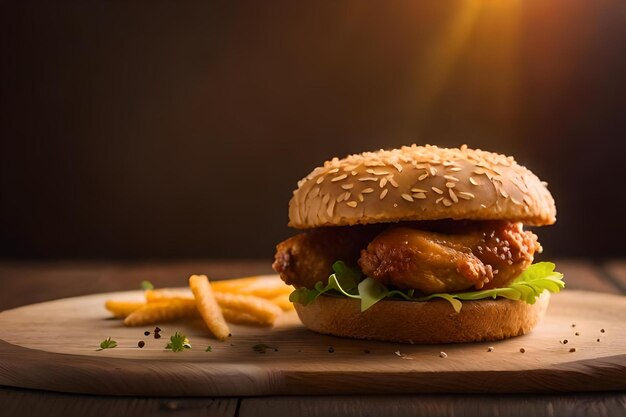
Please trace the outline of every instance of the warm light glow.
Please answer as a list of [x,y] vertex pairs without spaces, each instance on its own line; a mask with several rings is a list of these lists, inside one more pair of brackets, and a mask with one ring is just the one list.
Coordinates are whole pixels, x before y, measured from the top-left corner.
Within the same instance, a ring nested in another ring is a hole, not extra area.
[[[493,107],[493,111],[506,117],[513,113],[517,105],[517,93],[519,78],[519,41],[522,0],[461,0],[430,46],[426,60],[423,55],[415,65],[418,78],[416,97],[418,106],[417,117],[423,121],[428,121],[439,97],[456,74],[457,68],[459,74],[466,74],[467,82],[472,84],[474,89],[484,88],[486,102],[476,103]],[[484,68],[485,72],[479,74],[457,67],[462,56],[471,64],[469,69]]]

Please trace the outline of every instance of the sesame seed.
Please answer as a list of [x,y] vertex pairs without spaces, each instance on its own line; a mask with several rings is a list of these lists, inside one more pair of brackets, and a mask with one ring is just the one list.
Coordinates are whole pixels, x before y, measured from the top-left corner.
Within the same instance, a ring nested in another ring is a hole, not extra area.
[[364,194],[370,193],[374,192],[374,189],[372,188],[366,188],[361,191]]
[[339,168],[335,168],[328,171],[329,174],[338,172],[339,170]]
[[522,203],[522,202],[518,200],[513,197],[511,197],[511,201],[515,204],[517,205],[521,205]]
[[475,195],[471,193],[467,192],[459,192],[459,197],[464,199],[469,200],[475,198]]
[[437,169],[434,167],[430,167],[430,172],[432,176],[436,176],[437,172]]
[[331,200],[327,207],[327,215],[332,218],[334,210],[335,206],[335,200]]
[[494,351],[494,347],[488,347],[487,351],[490,352]]
[[467,144],[462,144],[460,148],[461,152],[466,152],[468,148]]
[[421,181],[428,177],[428,175],[430,174],[426,173],[418,177],[418,181]]
[[384,189],[381,193],[379,199],[380,197],[380,200],[384,199],[388,192],[388,189]]
[[345,194],[342,193],[339,197],[337,197],[336,201],[339,203],[345,200]]
[[447,358],[448,355],[444,352],[440,352],[439,356],[442,358]]
[[443,202],[444,197],[440,197],[434,202],[437,204],[439,204],[442,200]]
[[449,193],[450,197],[454,203],[458,203],[459,200],[458,199],[452,188],[449,188]]
[[345,199],[346,201],[350,198],[351,194],[350,192],[346,192],[344,197],[344,201]]
[[357,180],[361,181],[378,181],[378,178],[376,177],[362,177]]
[[443,205],[447,207],[451,206],[453,204],[452,201],[451,201],[446,198],[447,199],[443,199]]
[[421,193],[416,193],[412,194],[413,197],[419,199],[425,199],[427,198],[425,193],[423,193],[419,192]]
[[440,189],[436,187],[431,187],[432,190],[438,194],[441,194],[439,195],[443,194],[443,191]]
[[527,352],[526,351],[524,348],[520,348],[520,352],[523,353]]
[[505,199],[509,197],[509,195],[504,188],[500,188],[500,193]]
[[384,178],[381,178],[380,183],[380,188],[384,188],[387,183],[388,179],[386,177],[382,177]]
[[316,184],[318,184],[318,185],[322,183],[324,181],[325,177],[321,176],[316,180]]
[[341,187],[342,189],[347,190],[352,189],[354,186],[354,184],[343,184]]
[[418,193],[425,193],[428,191],[420,188],[413,188],[412,187],[411,192]]
[[398,188],[399,185],[398,184],[394,179],[390,177],[391,178],[388,178],[389,181],[394,188]]
[[486,174],[485,173],[486,171],[485,170],[481,168],[478,168],[473,171],[473,172],[478,175]]
[[406,194],[402,194],[401,197],[407,201],[412,202],[414,201],[412,197],[410,196],[412,195]]
[[462,170],[462,168],[458,167],[455,167],[448,169],[453,172],[458,172]]
[[371,174],[379,176],[382,175],[388,175],[389,173],[389,171],[384,170],[380,170],[368,169],[365,171]]
[[459,180],[459,179],[453,176],[449,175],[444,175],[444,178],[450,181],[453,181],[458,182]]
[[456,183],[452,182],[448,182],[444,185],[448,188],[452,188],[456,186]]
[[364,202],[364,198],[363,194],[359,193],[361,194],[358,194],[358,198],[359,202]]
[[341,174],[331,179],[331,182],[336,182],[344,179],[347,178],[347,174]]
[[357,207],[358,203],[355,201],[349,201],[351,202],[347,202],[346,205],[348,205],[348,206],[353,208]]
[[479,205],[483,208],[487,208],[488,207],[484,204],[481,204]]
[[330,195],[329,194],[325,194],[322,198],[322,202],[325,204],[327,204],[330,199]]
[[401,173],[403,169],[401,165],[397,163],[392,163],[393,166],[397,169],[399,173]]
[[469,182],[474,185],[477,186],[478,184],[478,183],[473,177],[469,177]]

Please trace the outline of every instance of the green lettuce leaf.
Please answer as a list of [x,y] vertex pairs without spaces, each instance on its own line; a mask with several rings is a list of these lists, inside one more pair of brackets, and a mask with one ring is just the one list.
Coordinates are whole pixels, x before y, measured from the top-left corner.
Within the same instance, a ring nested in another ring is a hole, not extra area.
[[381,283],[369,277],[364,277],[357,268],[352,268],[341,261],[337,261],[333,266],[334,273],[329,277],[328,283],[324,285],[321,281],[315,284],[315,289],[299,288],[290,293],[290,301],[306,305],[310,304],[321,294],[347,297],[361,300],[361,311],[365,311],[381,300],[386,298],[420,302],[440,298],[448,301],[457,313],[462,309],[462,300],[467,301],[501,297],[513,300],[519,300],[534,305],[538,296],[545,290],[556,294],[564,287],[563,274],[555,271],[555,264],[550,262],[542,262],[531,265],[510,284],[506,287],[475,291],[452,293],[438,293],[420,297],[414,297],[414,290],[391,290]]

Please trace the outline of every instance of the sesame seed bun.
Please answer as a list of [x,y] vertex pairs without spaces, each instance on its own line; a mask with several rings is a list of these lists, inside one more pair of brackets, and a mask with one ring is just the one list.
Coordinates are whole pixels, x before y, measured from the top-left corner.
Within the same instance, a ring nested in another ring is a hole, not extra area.
[[305,306],[293,304],[303,324],[309,329],[320,333],[360,339],[380,340],[401,343],[430,344],[493,341],[526,334],[543,318],[548,307],[551,294],[546,291],[533,304],[500,298],[492,300],[464,301],[460,313],[456,313],[449,302],[442,300],[423,302],[413,302],[397,300],[382,300],[364,312],[360,311],[359,300],[342,297],[319,296],[312,304]]
[[527,168],[516,163],[513,157],[463,147],[452,149],[413,145],[409,147],[351,155],[342,159],[335,158],[316,168],[299,182],[289,205],[289,226],[301,229],[329,226],[340,226],[420,220],[454,219],[459,220],[500,220],[515,221],[537,226],[553,224],[556,219],[556,210],[553,198],[543,182]]

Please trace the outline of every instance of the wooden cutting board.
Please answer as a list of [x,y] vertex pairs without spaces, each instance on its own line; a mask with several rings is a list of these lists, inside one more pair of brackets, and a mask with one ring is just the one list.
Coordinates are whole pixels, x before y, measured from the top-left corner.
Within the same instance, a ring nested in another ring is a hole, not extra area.
[[[499,342],[424,346],[352,340],[315,334],[303,328],[294,312],[286,314],[273,329],[238,326],[232,326],[233,337],[226,342],[218,342],[210,337],[202,323],[194,322],[165,323],[161,325],[163,338],[157,340],[142,333],[152,327],[125,328],[119,320],[112,320],[103,306],[105,299],[141,299],[140,291],[103,294],[65,299],[22,307],[0,313],[0,385],[67,392],[114,395],[185,396],[230,396],[407,393],[496,393],[619,390],[626,390],[626,297],[568,290],[554,296],[546,318],[531,334]],[[178,353],[164,350],[165,343],[175,331],[185,332],[194,348]],[[108,337],[115,339],[119,346],[114,349],[96,351],[100,341]],[[260,342],[270,346],[265,353],[256,352],[252,347]],[[136,347],[139,340],[147,342],[143,349]],[[212,345],[212,352],[204,352],[208,345]]]

